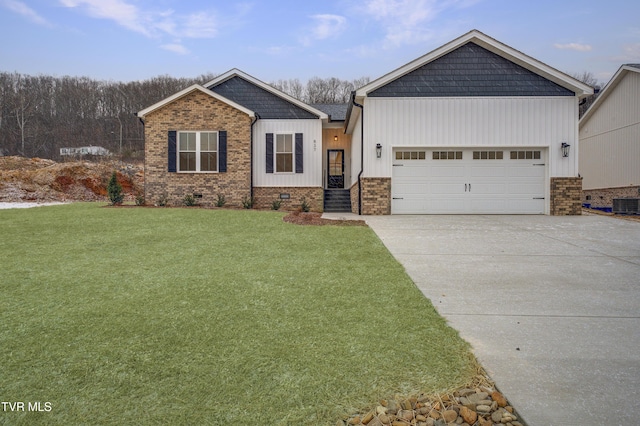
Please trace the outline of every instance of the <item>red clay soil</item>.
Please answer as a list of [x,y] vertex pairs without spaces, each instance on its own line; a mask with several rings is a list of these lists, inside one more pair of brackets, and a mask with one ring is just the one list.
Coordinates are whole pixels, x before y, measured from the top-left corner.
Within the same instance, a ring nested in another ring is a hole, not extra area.
[[122,187],[125,194],[125,200],[131,201],[142,192],[144,175],[142,166],[122,163],[114,160],[95,162],[83,161],[57,162],[45,159],[9,156],[0,158],[0,201],[11,202],[29,201],[34,202],[69,201],[107,201],[107,185],[112,173],[116,170],[117,178]]

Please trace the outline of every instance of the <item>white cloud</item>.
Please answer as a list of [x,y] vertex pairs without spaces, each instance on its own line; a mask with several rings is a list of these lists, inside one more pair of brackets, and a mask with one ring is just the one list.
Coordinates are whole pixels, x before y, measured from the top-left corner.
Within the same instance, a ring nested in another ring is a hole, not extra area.
[[450,0],[446,1],[430,0],[366,0],[362,10],[365,16],[369,16],[381,25],[385,34],[384,47],[388,48],[406,44],[414,44],[430,40],[434,35],[434,31],[428,24],[433,21],[444,11],[448,9],[468,7],[478,2],[474,0]]
[[14,0],[3,0],[1,4],[8,9],[23,16],[29,20],[37,24],[49,27],[53,25],[27,5],[20,1]]
[[305,35],[300,37],[299,42],[305,46],[309,46],[313,41],[330,39],[339,37],[345,30],[347,26],[347,19],[342,16],[330,14],[318,14],[310,17],[313,21],[311,27],[305,29]]
[[[143,11],[134,5],[124,0],[59,0],[62,5],[71,8],[77,8],[94,18],[110,20],[132,31],[140,33],[148,37],[160,37],[165,34],[173,37],[196,38],[213,38],[218,34],[217,19],[213,13],[203,11],[185,15],[176,14],[173,10],[159,12],[149,11]],[[165,45],[172,46],[172,44]]]
[[337,37],[345,31],[347,25],[347,21],[345,17],[337,15],[325,14],[313,15],[312,18],[315,22],[315,25],[312,31],[313,37],[318,40],[320,40]]
[[190,53],[191,52],[182,45],[183,44],[176,43],[173,43],[169,44],[165,44],[160,46],[162,49],[176,53],[182,55],[186,55]]
[[622,46],[622,54],[609,58],[610,61],[620,64],[621,63],[640,63],[640,43],[636,43]]
[[555,48],[563,50],[572,50],[582,52],[592,51],[592,46],[587,44],[574,43],[570,43],[562,44],[557,43],[553,45]]

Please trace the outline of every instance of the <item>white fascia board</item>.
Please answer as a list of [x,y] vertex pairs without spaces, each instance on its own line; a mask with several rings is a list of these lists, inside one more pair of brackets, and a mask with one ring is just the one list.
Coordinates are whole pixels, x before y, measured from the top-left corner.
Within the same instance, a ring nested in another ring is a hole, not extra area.
[[236,76],[240,77],[265,90],[311,113],[320,117],[324,121],[328,121],[329,118],[327,114],[273,87],[238,69],[234,68],[224,73],[203,85],[206,87],[219,84]]
[[582,127],[584,122],[585,124],[610,94],[611,94],[627,73],[632,72],[640,73],[640,69],[632,66],[622,65],[607,84],[602,90],[599,95],[583,115],[579,122],[579,126]]
[[138,112],[137,116],[143,119],[146,115],[175,101],[195,91],[199,91],[220,101],[246,114],[251,117],[255,117],[255,113],[252,111],[198,84],[194,84],[164,99],[149,107]]
[[458,38],[422,56],[366,85],[356,91],[356,97],[365,97],[372,91],[381,87],[424,65],[437,59],[469,42],[473,42],[490,51],[572,91],[579,97],[587,96],[593,93],[593,88],[533,58],[496,40],[477,30],[473,30]]

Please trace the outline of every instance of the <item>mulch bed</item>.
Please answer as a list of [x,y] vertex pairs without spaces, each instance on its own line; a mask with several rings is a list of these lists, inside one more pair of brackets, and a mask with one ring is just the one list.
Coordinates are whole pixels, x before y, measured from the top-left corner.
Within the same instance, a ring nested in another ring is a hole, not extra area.
[[345,226],[367,226],[365,220],[340,220],[322,219],[322,213],[293,211],[283,218],[284,222],[300,225],[313,225],[320,226],[324,225]]

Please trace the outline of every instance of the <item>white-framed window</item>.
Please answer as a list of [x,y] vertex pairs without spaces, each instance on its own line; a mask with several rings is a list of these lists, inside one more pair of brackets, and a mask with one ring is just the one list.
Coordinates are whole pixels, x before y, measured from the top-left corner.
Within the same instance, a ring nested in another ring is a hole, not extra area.
[[180,131],[178,134],[178,145],[177,149],[178,161],[178,172],[218,172],[218,132],[204,131]]
[[285,134],[276,134],[275,153],[275,173],[294,173],[294,136],[291,132]]

